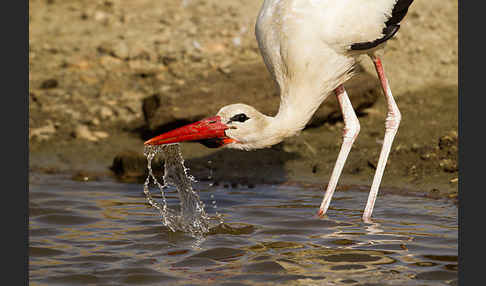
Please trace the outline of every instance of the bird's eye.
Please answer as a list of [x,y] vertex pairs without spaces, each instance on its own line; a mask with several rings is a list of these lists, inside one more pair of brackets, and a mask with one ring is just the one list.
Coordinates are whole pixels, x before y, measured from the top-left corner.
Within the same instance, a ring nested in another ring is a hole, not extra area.
[[248,117],[243,113],[241,113],[236,115],[235,115],[230,118],[230,121],[233,121],[244,122],[250,118]]

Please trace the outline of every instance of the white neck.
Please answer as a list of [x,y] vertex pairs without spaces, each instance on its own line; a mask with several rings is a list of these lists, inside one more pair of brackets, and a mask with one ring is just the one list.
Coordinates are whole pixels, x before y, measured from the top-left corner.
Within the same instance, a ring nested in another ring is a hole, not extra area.
[[325,89],[319,88],[320,89],[306,87],[304,88],[298,88],[294,87],[286,90],[282,90],[282,92],[289,92],[288,96],[282,96],[282,100],[280,104],[279,110],[275,117],[268,117],[269,122],[270,122],[264,132],[270,141],[274,144],[280,142],[286,138],[297,135],[303,130],[314,114],[322,103],[331,93],[337,85],[339,83],[328,85]]

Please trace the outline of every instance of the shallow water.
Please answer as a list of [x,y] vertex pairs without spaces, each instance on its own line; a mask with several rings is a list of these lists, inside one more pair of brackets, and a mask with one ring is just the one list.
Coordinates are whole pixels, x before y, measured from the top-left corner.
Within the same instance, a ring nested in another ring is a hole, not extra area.
[[[123,184],[107,179],[89,182],[76,182],[62,176],[31,174],[29,205],[29,275],[31,285],[276,285],[457,285],[458,230],[457,219],[457,207],[447,201],[392,195],[379,195],[371,224],[361,223],[360,218],[368,193],[355,190],[336,191],[327,218],[315,217],[322,195],[317,188],[284,185],[228,186],[200,182],[194,185],[205,203],[208,215],[214,216],[216,212],[223,214],[225,223],[211,230],[205,238],[198,240],[183,232],[172,232],[161,223],[158,212],[147,204],[141,184]],[[167,197],[169,206],[179,205],[176,192],[168,192]],[[217,208],[213,208],[212,200],[216,201]]]

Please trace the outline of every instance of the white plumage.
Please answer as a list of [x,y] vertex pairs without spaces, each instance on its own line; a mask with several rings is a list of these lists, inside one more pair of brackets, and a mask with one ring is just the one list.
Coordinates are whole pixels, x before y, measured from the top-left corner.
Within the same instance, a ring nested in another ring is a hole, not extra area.
[[265,64],[280,88],[281,102],[279,112],[277,116],[280,124],[287,127],[290,131],[285,133],[291,136],[302,130],[320,105],[335,88],[349,79],[356,61],[356,57],[368,51],[360,52],[350,51],[350,47],[353,43],[370,41],[380,38],[387,18],[391,13],[395,0],[377,0],[373,1],[365,0],[265,0],[258,16],[256,26],[256,36]]

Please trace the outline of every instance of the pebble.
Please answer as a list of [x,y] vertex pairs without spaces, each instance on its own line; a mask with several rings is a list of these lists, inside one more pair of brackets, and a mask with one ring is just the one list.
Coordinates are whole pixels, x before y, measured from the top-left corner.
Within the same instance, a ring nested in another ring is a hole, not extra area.
[[86,60],[80,59],[82,60],[78,60],[70,61],[72,62],[68,64],[72,67],[74,67],[83,70],[85,70],[89,68],[90,66],[89,62]]
[[453,160],[449,159],[442,159],[439,164],[442,169],[446,172],[454,172],[458,171],[457,163]]
[[112,110],[108,107],[104,106],[102,106],[99,111],[99,116],[100,114],[101,119],[110,119],[113,115],[114,114]]
[[55,79],[50,79],[43,81],[41,85],[42,90],[43,89],[47,89],[56,88],[58,85],[58,81]]
[[106,13],[105,13],[101,11],[97,11],[96,13],[95,11],[94,18],[96,21],[100,21],[105,20],[107,16]]
[[83,125],[77,125],[73,133],[73,136],[76,138],[83,139],[91,141],[98,141],[97,137],[94,136],[87,126]]
[[96,118],[91,119],[90,124],[95,125],[93,126],[98,126],[100,124],[100,120],[99,119],[95,117]]
[[100,58],[100,62],[102,66],[108,70],[111,70],[120,65],[124,62],[123,61],[117,58],[110,56],[103,56]]
[[101,131],[96,131],[92,132],[94,136],[98,138],[99,139],[104,139],[109,137],[109,134],[107,132]]
[[217,43],[211,43],[207,45],[206,46],[204,50],[206,53],[213,54],[221,53],[225,52],[226,48],[224,45],[225,44]]
[[90,131],[87,125],[80,124],[78,125],[77,125],[73,133],[74,138],[83,139],[95,142],[100,140],[98,139],[104,139],[110,136],[109,135],[109,134],[103,131]]
[[446,135],[441,137],[440,136],[438,145],[440,149],[455,149],[454,147],[458,146],[457,145],[458,137],[457,132],[453,131]]
[[121,41],[115,45],[113,46],[112,51],[114,56],[121,59],[127,59],[129,56],[129,49],[126,43]]
[[41,141],[49,139],[56,131],[54,124],[50,121],[47,121],[47,125],[42,127],[36,128],[30,128],[29,133],[29,139],[34,138],[36,138]]
[[232,41],[235,46],[240,46],[242,41],[241,42],[241,38],[239,37],[233,37]]

